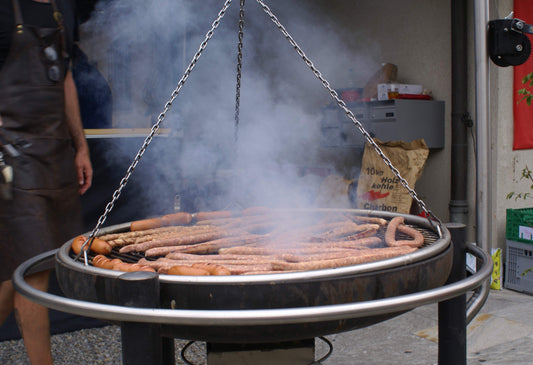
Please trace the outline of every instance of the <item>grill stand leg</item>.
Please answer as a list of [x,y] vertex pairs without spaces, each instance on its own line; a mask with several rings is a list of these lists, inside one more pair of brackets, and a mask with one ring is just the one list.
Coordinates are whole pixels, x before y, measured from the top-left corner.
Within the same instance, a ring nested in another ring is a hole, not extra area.
[[[156,324],[132,322],[121,322],[121,329],[122,351],[122,361],[124,365],[144,365],[149,364],[158,365],[175,364],[174,347],[174,340],[161,337],[160,325]],[[153,308],[159,308],[160,304],[159,280],[157,274],[149,272],[130,272],[120,276],[117,281],[117,298],[120,305],[128,307]]]
[[[466,365],[467,350],[466,347],[466,293],[449,300],[443,301],[438,303],[438,365]],[[460,281],[466,277],[466,225],[458,223],[450,223],[446,225],[450,233],[454,251],[452,269],[448,279],[448,283]]]

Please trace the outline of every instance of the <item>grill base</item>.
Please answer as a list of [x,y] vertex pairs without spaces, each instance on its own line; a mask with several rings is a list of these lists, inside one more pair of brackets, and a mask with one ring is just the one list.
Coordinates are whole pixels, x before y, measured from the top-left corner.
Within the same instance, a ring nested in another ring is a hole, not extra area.
[[[478,288],[482,291],[492,271],[492,262],[489,255],[472,244],[467,244],[465,249],[455,243],[462,240],[454,236],[454,249],[456,253],[453,268],[453,273],[465,273],[464,259],[467,252],[473,254],[480,262],[479,269],[469,277],[457,280],[454,275],[446,285],[419,293],[375,300],[368,300],[369,307],[364,303],[348,303],[338,306],[322,306],[316,310],[312,307],[298,309],[249,311],[204,311],[186,310],[182,311],[152,308],[135,308],[136,303],[129,303],[134,308],[126,308],[126,303],[118,306],[91,303],[54,296],[32,288],[23,278],[38,267],[49,269],[53,266],[53,260],[60,251],[56,250],[39,255],[18,267],[13,276],[14,287],[17,291],[31,300],[52,309],[75,313],[84,313],[91,316],[117,322],[141,322],[159,331],[161,324],[173,324],[174,328],[184,328],[204,325],[207,332],[213,325],[230,328],[238,326],[260,331],[274,323],[283,331],[283,324],[303,323],[314,324],[316,320],[343,323],[348,319],[360,318],[366,316],[374,317],[378,314],[396,313],[434,302],[444,303],[460,296],[465,300],[467,291]],[[439,364],[466,364],[466,356],[462,356],[466,339],[460,332],[464,333],[469,316],[467,311],[467,320],[456,321],[459,316],[454,316],[454,323],[446,323],[448,315],[439,316],[439,339],[441,335],[440,327],[444,328],[447,333],[443,336],[460,340],[447,344],[443,341],[439,341]],[[162,344],[154,347],[161,353],[164,343],[164,337],[162,332],[152,337]],[[446,361],[440,354],[456,354],[457,361]],[[130,365],[141,363],[135,359],[128,361],[124,359],[124,363]],[[448,308],[448,314],[459,312]],[[475,308],[474,316],[483,304]],[[269,341],[279,343],[280,338]],[[227,343],[236,343],[236,339]],[[462,318],[465,318],[464,313],[460,313]]]
[[276,364],[277,365],[308,365],[315,362],[315,339],[309,339],[300,341],[271,344],[272,343],[251,345],[207,343],[207,365],[228,365],[243,364],[266,365]]

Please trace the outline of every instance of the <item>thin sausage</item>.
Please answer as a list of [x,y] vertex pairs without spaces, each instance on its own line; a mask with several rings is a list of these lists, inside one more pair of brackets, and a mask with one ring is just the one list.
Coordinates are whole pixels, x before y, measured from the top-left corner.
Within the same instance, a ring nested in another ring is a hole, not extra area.
[[145,256],[149,257],[166,255],[172,252],[179,252],[193,254],[201,254],[216,253],[220,248],[236,246],[237,245],[244,245],[260,241],[263,237],[256,235],[247,235],[243,236],[224,238],[212,240],[206,242],[190,245],[185,245],[167,246],[151,248],[145,251]]
[[304,244],[298,244],[282,246],[264,247],[234,246],[236,247],[220,249],[218,253],[222,256],[231,255],[274,255],[286,253],[298,254],[302,253],[306,254],[311,253],[322,253],[334,251],[346,251],[348,248],[338,247],[332,247],[321,244],[319,246],[315,243],[308,244],[302,243]]
[[416,248],[405,246],[401,246],[399,247],[393,247],[381,248],[369,250],[364,253],[349,257],[337,259],[320,260],[314,261],[291,263],[280,261],[273,262],[271,267],[275,270],[298,270],[302,271],[323,269],[332,268],[336,268],[381,260],[394,257],[412,252],[416,250]]
[[[424,237],[420,232],[413,228],[405,226],[403,217],[394,217],[389,223],[385,235],[385,241],[387,245],[392,247],[403,246],[408,246],[417,248],[422,246],[424,242]],[[396,240],[396,232],[397,230],[408,235],[414,239],[411,240]]]
[[[208,260],[215,263],[230,260],[240,260],[247,261],[257,259],[263,259],[268,256],[260,255],[230,255],[232,254],[222,255],[218,254],[212,255],[190,254],[186,253],[174,252],[166,255],[166,258],[170,259],[179,260]],[[274,255],[269,257],[275,257]]]
[[161,217],[162,223],[163,226],[180,225],[190,224],[192,220],[192,216],[190,213],[186,212],[176,212],[178,213],[168,214]]
[[275,274],[280,274],[294,272],[297,270],[285,270],[281,271],[277,270],[258,270],[256,271],[252,271],[244,272],[240,275],[256,275]]
[[208,212],[200,212],[196,213],[194,217],[195,217],[196,221],[201,221],[210,219],[214,219],[231,218],[232,216],[232,212],[230,211],[210,211]]
[[196,263],[191,266],[194,268],[199,268],[208,271],[210,275],[231,275],[231,273],[228,269],[221,265],[214,264],[208,263]]
[[256,206],[252,207],[249,207],[242,210],[241,213],[244,216],[260,215],[264,215],[270,213],[271,213],[271,208],[269,208],[262,206]]
[[243,231],[216,230],[218,231],[208,231],[200,233],[183,236],[176,236],[149,241],[136,244],[131,244],[123,247],[118,251],[121,253],[126,253],[136,251],[143,252],[151,248],[167,246],[174,246],[192,244],[200,243],[226,237],[240,235]]
[[357,248],[372,247],[376,247],[382,244],[382,239],[376,236],[370,236],[372,237],[367,237],[355,239],[356,240],[336,241],[327,242],[319,243],[320,247],[327,248]]
[[138,264],[132,264],[129,266],[129,270],[130,272],[141,271],[147,271],[154,272],[156,271],[152,268],[148,266],[143,265],[136,263]]
[[225,265],[225,266],[231,273],[231,275],[240,275],[245,274],[249,272],[268,271],[272,271],[273,270],[272,265],[271,263],[259,263],[261,264],[239,265]]
[[166,227],[123,233],[123,235],[115,238],[110,243],[114,247],[140,243],[163,238],[176,237],[210,231],[215,229],[214,227],[205,225],[207,226],[176,226]]
[[161,218],[151,218],[149,219],[139,220],[131,222],[130,227],[130,231],[138,231],[150,229],[158,228],[163,226],[163,222]]
[[206,276],[210,274],[207,270],[190,266],[182,265],[176,265],[171,267],[170,267],[167,272],[168,275],[175,275]]
[[129,271],[129,264],[128,264],[124,262],[117,263],[119,262],[115,263],[114,263],[112,267],[112,270],[118,271],[122,271],[125,272]]
[[361,222],[366,223],[377,224],[382,227],[385,227],[388,223],[386,219],[381,218],[377,217],[359,216],[352,216],[348,215],[348,217],[356,222]]
[[348,252],[331,252],[333,253],[311,254],[307,255],[303,254],[304,255],[294,254],[282,254],[281,257],[284,260],[288,262],[298,262],[315,261],[333,259],[344,258],[354,253]]
[[219,218],[207,219],[199,221],[197,221],[195,226],[199,227],[207,225],[218,226],[239,225],[243,218],[239,217],[229,217],[227,218]]
[[318,237],[326,240],[353,235],[357,233],[366,231],[373,230],[377,231],[379,229],[379,225],[375,224],[365,224],[361,225],[354,223],[349,223],[337,228],[332,229],[324,233],[319,235]]

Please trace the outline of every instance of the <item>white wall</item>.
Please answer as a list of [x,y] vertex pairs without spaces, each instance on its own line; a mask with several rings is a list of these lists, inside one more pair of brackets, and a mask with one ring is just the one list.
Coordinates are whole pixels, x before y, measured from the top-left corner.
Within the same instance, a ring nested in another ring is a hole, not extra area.
[[[427,205],[443,222],[448,220],[448,206],[450,197],[451,135],[451,11],[450,0],[382,0],[378,1],[362,0],[318,0],[311,2],[304,0],[274,0],[269,3],[283,23],[335,88],[343,87],[350,67],[355,68],[361,87],[385,61],[398,66],[398,82],[420,84],[431,91],[436,99],[445,101],[445,149],[431,152],[422,176],[414,188]],[[300,89],[296,91],[304,94],[310,107],[330,102],[312,88]],[[271,68],[266,71],[278,71],[280,64],[271,65],[280,59],[265,58],[265,64]],[[100,50],[104,58],[106,51],[101,42],[96,42],[96,50]],[[253,13],[250,9],[257,5],[253,2],[247,5],[247,16]],[[247,27],[255,27],[256,19],[248,20]],[[264,39],[257,37],[257,44],[269,45]],[[100,64],[106,73],[106,63],[103,59]],[[139,79],[143,74],[134,74],[133,80]],[[196,50],[196,44],[190,44],[190,51]],[[470,209],[471,215],[475,212],[472,202]],[[203,21],[213,19],[209,17],[198,19]],[[287,48],[287,52],[295,53],[292,49]],[[209,4],[221,4],[212,0]],[[163,24],[173,30],[170,24]],[[245,37],[250,37],[250,33],[245,33]]]
[[[431,89],[435,97],[446,102],[446,148],[431,155],[422,177],[416,187],[417,191],[440,218],[446,221],[448,217],[450,167],[452,162],[450,157],[451,47],[451,36],[450,1],[418,1],[414,0],[390,1],[355,1],[349,8],[344,1],[329,1],[338,13],[339,24],[356,32],[364,32],[370,40],[379,45],[381,61],[395,63],[399,68],[399,77],[402,81],[422,84]],[[533,200],[507,200],[506,195],[511,191],[528,192],[531,184],[519,178],[525,165],[533,168],[533,153],[529,150],[513,151],[513,67],[498,67],[489,61],[489,78],[490,100],[492,172],[491,179],[492,225],[490,229],[491,247],[505,248],[506,209],[533,206]],[[468,111],[476,123],[474,50],[473,1],[468,1],[468,46],[469,82]],[[473,140],[469,136],[469,165],[468,188],[469,214],[469,239],[475,240],[476,222],[476,172]],[[490,19],[505,18],[513,9],[513,0],[490,2]],[[347,42],[352,47],[358,47],[347,35]]]
[[450,1],[433,0],[429,1],[414,0],[350,1],[335,0],[326,2],[329,9],[328,16],[336,16],[338,31],[342,35],[347,47],[364,52],[372,52],[376,63],[374,66],[376,70],[381,62],[389,62],[398,65],[398,78],[400,82],[419,84],[432,91],[435,99],[445,100],[445,149],[438,151],[432,151],[421,178],[416,185],[415,189],[422,199],[437,216],[444,221],[448,220],[448,205],[450,197],[450,189],[451,97],[451,10]]
[[[398,78],[400,82],[421,84],[432,91],[435,98],[445,101],[445,149],[431,153],[422,176],[416,186],[416,191],[432,211],[445,222],[449,217],[451,150],[451,0],[316,0],[312,2],[305,0],[273,0],[269,3],[278,16],[334,87],[343,87],[349,67],[356,68],[358,81],[362,86],[385,61],[398,65]],[[505,235],[505,209],[533,206],[532,200],[520,201],[508,200],[504,197],[511,191],[529,191],[529,184],[520,178],[522,168],[526,165],[533,167],[533,155],[530,150],[512,151],[513,120],[512,107],[512,67],[500,68],[489,62],[491,99],[490,109],[492,140],[492,209],[491,246],[504,248]],[[473,0],[468,2],[469,87],[468,110],[475,122],[475,109]],[[476,205],[476,181],[474,145],[469,137],[469,174],[468,178],[469,208],[469,237],[474,240]],[[490,1],[490,19],[502,18],[508,15],[513,7],[513,0]],[[324,100],[313,89],[303,89],[310,108],[314,104],[323,105]],[[265,65],[276,71],[280,68],[279,59],[273,60],[265,57]],[[251,14],[250,10],[256,3],[249,3],[247,15]],[[264,39],[258,38],[257,43],[269,44]],[[189,44],[191,52],[196,49],[196,44]],[[98,48],[105,53],[105,48],[98,42]],[[249,20],[247,26],[254,27],[253,21]],[[219,2],[210,1],[213,6],[219,6]],[[197,20],[211,20],[211,16]],[[279,62],[272,66],[272,61]]]
[[[493,146],[492,180],[493,186],[492,202],[493,208],[492,219],[494,223],[492,227],[493,247],[505,248],[505,237],[506,209],[511,208],[515,209],[533,206],[533,200],[507,200],[506,195],[510,192],[530,192],[530,183],[520,179],[522,170],[526,165],[533,166],[533,154],[531,150],[523,150],[513,151],[513,67],[502,68],[490,63],[491,103],[490,109],[492,118]],[[505,18],[513,9],[513,0],[504,0],[506,1],[491,2],[490,19]]]

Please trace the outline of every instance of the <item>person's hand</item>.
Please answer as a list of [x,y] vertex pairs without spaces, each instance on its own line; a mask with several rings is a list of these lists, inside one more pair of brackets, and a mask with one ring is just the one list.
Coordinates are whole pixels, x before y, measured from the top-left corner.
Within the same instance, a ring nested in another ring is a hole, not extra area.
[[76,152],[75,163],[77,174],[80,195],[84,194],[90,187],[92,183],[93,171],[88,151],[81,150]]

